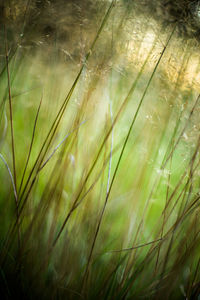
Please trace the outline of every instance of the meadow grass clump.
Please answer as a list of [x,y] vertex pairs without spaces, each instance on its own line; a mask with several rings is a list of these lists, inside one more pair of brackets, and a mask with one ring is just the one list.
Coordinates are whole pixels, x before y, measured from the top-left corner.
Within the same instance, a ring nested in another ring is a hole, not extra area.
[[[102,1],[89,2],[86,10],[86,2],[70,3],[46,1],[44,5],[38,1],[30,1],[22,12],[18,9],[17,2],[13,1],[9,6],[4,7],[4,27],[2,38],[0,85],[1,89],[0,133],[0,180],[1,184],[0,197],[0,259],[1,293],[6,300],[16,297],[30,299],[199,299],[199,252],[200,248],[199,225],[199,183],[200,168],[199,149],[200,145],[199,124],[200,97],[199,92],[199,61],[197,49],[197,40],[179,37],[176,24],[165,28],[145,11],[141,13],[141,6],[130,1]],[[13,28],[17,18],[20,22],[19,28]],[[64,18],[63,12],[65,8],[70,19]],[[44,38],[44,25],[48,32]]]

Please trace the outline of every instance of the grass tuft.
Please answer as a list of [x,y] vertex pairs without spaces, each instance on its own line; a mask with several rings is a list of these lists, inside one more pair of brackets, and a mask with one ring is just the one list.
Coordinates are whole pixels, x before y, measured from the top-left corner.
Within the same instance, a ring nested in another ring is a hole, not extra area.
[[22,299],[193,299],[199,298],[200,266],[199,252],[200,248],[199,220],[200,186],[200,133],[199,129],[200,90],[198,81],[200,69],[196,39],[179,34],[180,21],[164,26],[162,21],[151,12],[155,5],[154,1],[144,10],[140,1],[67,1],[24,1],[5,3],[2,9],[4,30],[0,39],[5,46],[0,55],[0,89],[1,93],[0,116],[0,158],[2,162],[0,170],[0,290],[4,300],[18,297]]

